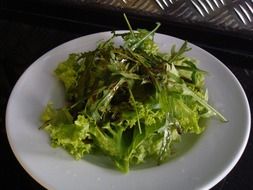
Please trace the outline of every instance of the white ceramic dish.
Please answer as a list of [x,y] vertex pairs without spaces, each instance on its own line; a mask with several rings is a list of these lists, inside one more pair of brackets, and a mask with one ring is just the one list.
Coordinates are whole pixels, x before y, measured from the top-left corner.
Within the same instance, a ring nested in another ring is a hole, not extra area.
[[[238,81],[228,68],[222,64],[219,60],[202,49],[192,44],[188,44],[193,49],[187,54],[200,60],[200,67],[209,72],[206,79],[206,85],[209,90],[211,104],[225,115],[229,121],[228,123],[222,123],[214,119],[210,121],[207,129],[192,147],[178,157],[160,166],[142,169],[131,170],[129,174],[123,174],[113,169],[101,166],[101,164],[95,164],[92,158],[76,161],[63,150],[59,148],[54,149],[50,146],[48,135],[43,131],[37,129],[40,125],[39,118],[42,111],[47,102],[51,100],[57,105],[63,104],[63,91],[59,83],[52,74],[52,72],[59,62],[67,58],[69,53],[85,51],[95,49],[98,41],[104,39],[108,39],[111,34],[108,32],[103,32],[82,37],[58,46],[41,57],[30,66],[20,78],[16,84],[11,94],[8,104],[6,114],[6,126],[9,142],[18,160],[27,172],[42,185],[49,189],[87,189],[91,190],[104,189],[119,189],[123,190],[140,189],[146,190],[161,189],[179,190],[190,189],[208,189],[212,187],[228,174],[235,165],[241,156],[247,143],[249,135],[251,122],[249,104],[242,88]],[[168,51],[173,44],[180,45],[184,42],[179,39],[165,35],[160,34],[156,34],[155,41],[159,44],[161,51]],[[120,39],[115,41],[117,44],[121,43]]]

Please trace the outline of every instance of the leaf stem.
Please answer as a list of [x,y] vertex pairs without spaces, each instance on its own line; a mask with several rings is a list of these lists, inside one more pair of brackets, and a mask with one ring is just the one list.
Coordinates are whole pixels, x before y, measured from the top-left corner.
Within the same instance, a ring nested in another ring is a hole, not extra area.
[[150,36],[153,35],[160,26],[161,25],[159,22],[155,24],[157,24],[157,26],[145,36],[140,40],[138,42],[134,44],[133,45],[131,48],[132,52],[133,51],[145,40]]
[[136,103],[132,92],[129,86],[128,88],[130,96],[131,100],[132,99],[134,106],[134,107],[136,114],[137,118],[137,122],[139,130],[139,133],[142,134],[141,125],[140,124],[140,120],[137,108]]
[[131,25],[125,13],[124,14],[123,13],[124,17],[129,29],[132,36],[133,37],[134,37],[134,33],[132,29]]

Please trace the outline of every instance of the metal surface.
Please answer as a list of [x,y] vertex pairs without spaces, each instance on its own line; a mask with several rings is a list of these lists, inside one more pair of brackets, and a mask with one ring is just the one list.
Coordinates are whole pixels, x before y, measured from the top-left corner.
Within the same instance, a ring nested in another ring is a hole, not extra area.
[[214,28],[221,30],[232,31],[246,31],[252,34],[253,30],[253,0],[96,0],[95,3],[102,5],[116,8],[121,9],[125,9],[135,11],[139,13],[151,15],[158,15],[167,18],[172,19],[177,22],[194,24],[198,24]]

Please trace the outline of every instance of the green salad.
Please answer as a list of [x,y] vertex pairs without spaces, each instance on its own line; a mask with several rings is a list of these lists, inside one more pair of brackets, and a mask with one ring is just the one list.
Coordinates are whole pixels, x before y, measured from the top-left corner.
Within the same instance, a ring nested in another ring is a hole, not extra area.
[[[160,25],[158,22],[154,30],[138,29],[133,31],[125,15],[130,32],[122,33],[112,32],[111,38],[106,41],[100,42],[96,49],[92,51],[70,54],[67,60],[60,63],[54,72],[56,77],[63,83],[65,91],[66,105],[60,108],[56,108],[49,102],[41,116],[43,123],[42,128],[49,134],[52,147],[62,147],[76,159],[81,159],[88,154],[100,153],[111,158],[116,167],[123,172],[128,172],[130,167],[153,159],[158,164],[164,163],[173,153],[175,144],[180,142],[184,134],[201,134],[206,128],[201,121],[214,116],[225,122],[225,118],[208,103],[208,95],[204,85],[204,81],[206,72],[198,68],[196,59],[184,55],[190,49],[185,41],[179,49],[174,46],[167,52],[160,52],[158,46],[154,41],[154,34]],[[114,43],[114,38],[123,38],[123,44],[117,47]]]

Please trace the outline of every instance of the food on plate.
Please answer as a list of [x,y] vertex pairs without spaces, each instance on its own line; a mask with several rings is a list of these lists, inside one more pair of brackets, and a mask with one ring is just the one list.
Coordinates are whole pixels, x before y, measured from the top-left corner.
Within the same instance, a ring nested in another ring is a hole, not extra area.
[[[155,32],[160,27],[160,23],[151,31],[140,29],[133,31],[126,17],[130,32],[120,33],[112,32],[111,38],[100,43],[95,50],[70,54],[67,60],[60,63],[54,72],[56,77],[61,81],[64,86],[66,98],[66,104],[62,107],[56,109],[50,101],[41,116],[43,123],[41,127],[50,135],[52,147],[62,147],[76,159],[82,159],[86,154],[101,153],[111,158],[117,168],[124,172],[128,171],[130,166],[142,163],[148,160],[154,160],[159,164],[165,162],[174,152],[174,146],[186,134],[200,134],[207,128],[201,121],[214,116],[225,122],[226,118],[211,106],[208,102],[208,95],[204,81],[206,72],[198,68],[196,59],[186,56],[185,53],[191,49],[185,41],[179,49],[173,46],[169,52],[160,52],[158,46],[154,40]],[[114,38],[122,38],[124,43],[118,46],[114,43]]]

